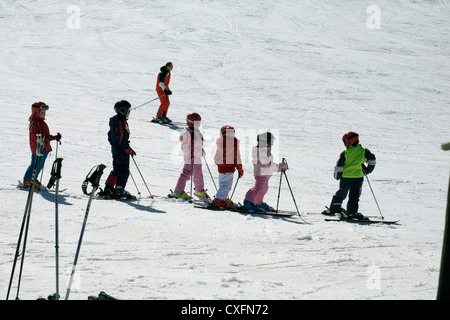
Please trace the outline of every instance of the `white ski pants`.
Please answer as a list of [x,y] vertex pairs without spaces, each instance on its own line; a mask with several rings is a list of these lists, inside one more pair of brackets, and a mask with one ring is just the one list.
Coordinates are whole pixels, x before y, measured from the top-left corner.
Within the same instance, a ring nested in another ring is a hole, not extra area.
[[218,190],[216,196],[216,198],[223,200],[227,198],[229,193],[232,188],[234,172],[230,172],[228,173],[219,173],[219,185]]

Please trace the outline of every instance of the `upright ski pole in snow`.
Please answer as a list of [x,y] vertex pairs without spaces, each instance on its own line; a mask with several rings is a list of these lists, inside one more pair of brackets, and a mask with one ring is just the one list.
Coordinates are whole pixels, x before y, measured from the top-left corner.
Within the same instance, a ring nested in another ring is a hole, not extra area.
[[21,263],[17,291],[16,300],[20,299],[18,298],[19,294],[21,279],[23,268],[23,261],[24,263],[26,244],[30,217],[33,197],[35,186],[37,179],[37,170],[39,161],[41,156],[43,155],[42,152],[44,144],[44,136],[40,134],[37,134],[37,144],[36,155],[33,172],[32,178],[32,182],[29,190],[20,231],[11,273],[8,289],[7,293],[6,300],[8,300],[14,276],[17,260],[21,252],[19,252],[23,236],[24,236],[24,240],[21,258]]
[[381,219],[385,220],[384,219],[384,217],[379,206],[373,190],[371,186],[370,182],[366,173],[364,171],[364,174],[368,183],[370,189],[374,199],[379,211]]
[[151,198],[153,199],[154,198],[148,187],[146,182],[136,162],[133,155],[131,155],[131,156],[136,167],[144,183],[144,184],[146,187],[149,193]]
[[[299,216],[301,216],[299,212],[298,206],[297,206],[295,198],[291,187],[289,181],[287,177],[286,172],[287,171],[283,170],[282,174],[284,174],[287,183],[293,200],[294,204],[296,208],[296,210]],[[287,166],[287,162],[285,158],[283,158],[283,163],[286,163]]]
[[[300,217],[301,217],[296,201],[291,187],[287,176],[286,174],[286,170],[282,170],[281,174],[280,179],[278,196],[276,212],[278,213],[278,209],[280,194],[282,177],[281,177],[283,174],[285,178],[287,183],[297,212],[299,216]],[[284,158],[283,157],[282,162],[286,164],[288,170],[288,165],[286,159]]]
[[62,158],[56,158],[53,164],[51,173],[51,177],[47,186],[48,189],[52,188],[56,180],[55,195],[55,254],[56,276],[56,287],[55,300],[59,300],[59,228],[58,224],[59,219],[58,214],[59,216],[58,203],[59,185],[59,181],[61,177]]
[[[103,173],[103,171],[106,166],[101,164],[96,167],[92,168],[82,185],[82,189],[84,193],[90,195],[86,210],[82,227],[78,244],[70,277],[68,287],[66,293],[65,300],[68,300],[70,293],[78,259],[83,237],[85,228],[87,221],[90,208],[93,197],[95,193],[99,186],[100,179]],[[87,187],[90,182],[92,186],[92,190],[89,194],[87,191]]]

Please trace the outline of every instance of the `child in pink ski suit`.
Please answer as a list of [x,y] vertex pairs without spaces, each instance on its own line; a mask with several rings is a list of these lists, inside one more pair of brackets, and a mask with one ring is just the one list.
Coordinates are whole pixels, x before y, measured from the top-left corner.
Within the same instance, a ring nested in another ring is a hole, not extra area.
[[204,155],[203,144],[203,137],[198,128],[200,127],[201,119],[200,115],[196,113],[192,113],[187,116],[187,127],[182,131],[179,138],[184,156],[184,166],[172,196],[178,198],[187,198],[189,197],[184,190],[187,182],[191,177],[192,174],[196,192],[195,195],[201,198],[207,198],[208,196],[204,189],[204,182],[202,170],[202,156]]
[[253,164],[254,168],[255,184],[246,194],[244,202],[244,209],[257,211],[270,209],[272,208],[262,201],[268,190],[268,183],[270,178],[274,172],[280,172],[283,170],[287,170],[287,165],[284,163],[277,164],[273,163],[273,158],[271,152],[271,147],[273,144],[274,136],[269,132],[258,135],[257,137],[258,145],[252,149]]

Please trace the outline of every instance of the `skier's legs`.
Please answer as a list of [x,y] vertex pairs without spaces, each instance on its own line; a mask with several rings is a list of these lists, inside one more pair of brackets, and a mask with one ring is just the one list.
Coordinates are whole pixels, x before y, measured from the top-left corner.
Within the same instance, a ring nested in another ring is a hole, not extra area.
[[360,195],[362,190],[363,178],[354,178],[350,180],[353,180],[349,186],[349,197],[347,205],[347,213],[350,214],[354,214],[358,213]]
[[229,172],[227,173],[220,173],[219,176],[219,187],[217,191],[217,193],[215,197],[221,200],[225,200],[227,198],[230,191],[232,187],[234,172]]
[[193,167],[193,182],[195,186],[195,190],[198,192],[203,191],[204,189],[204,179],[202,171],[202,164],[194,164]]
[[166,95],[159,96],[159,98],[161,103],[157,113],[157,116],[164,117],[162,116],[167,116],[168,109],[170,105],[169,96],[167,95]]
[[[30,165],[27,169],[24,176],[24,179],[27,179],[32,180],[33,176],[32,178],[34,168],[36,161],[36,154],[32,154],[31,158],[31,162]],[[48,152],[43,152],[43,155],[39,157],[39,160],[36,173],[36,177],[38,177],[40,172],[42,169],[45,163],[45,161],[48,155]]]
[[184,191],[185,190],[186,182],[190,179],[191,171],[191,164],[184,164],[184,166],[181,174],[177,182],[174,192],[180,193]]
[[333,197],[330,206],[329,210],[330,208],[331,213],[337,213],[341,211],[342,205],[343,202],[347,195],[349,191],[349,187],[347,178],[341,178],[340,181],[340,187]]
[[268,189],[268,185],[269,177],[261,176],[255,176],[255,184],[246,194],[244,201],[248,201],[254,204],[261,204],[264,197]]

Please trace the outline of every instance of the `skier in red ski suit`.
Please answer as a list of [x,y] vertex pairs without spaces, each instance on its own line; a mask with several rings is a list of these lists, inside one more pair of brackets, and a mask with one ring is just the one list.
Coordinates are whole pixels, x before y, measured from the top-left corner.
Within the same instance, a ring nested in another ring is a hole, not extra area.
[[167,62],[164,66],[160,68],[160,72],[157,77],[156,86],[156,91],[161,103],[156,116],[155,120],[162,122],[168,122],[168,123],[172,122],[167,116],[168,110],[170,103],[169,97],[172,93],[169,87],[171,72],[173,68],[173,64],[171,62]]

